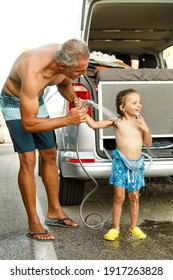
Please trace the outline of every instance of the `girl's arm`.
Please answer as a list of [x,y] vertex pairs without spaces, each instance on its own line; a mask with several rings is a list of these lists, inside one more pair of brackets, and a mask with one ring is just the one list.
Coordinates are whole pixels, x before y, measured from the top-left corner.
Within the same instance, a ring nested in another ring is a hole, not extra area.
[[102,128],[106,128],[113,125],[114,124],[115,120],[112,119],[111,121],[111,119],[102,121],[96,121],[88,115],[87,114],[86,123],[87,123],[89,127],[96,129]]
[[149,129],[148,130],[148,131],[143,132],[143,142],[148,149],[152,144],[152,139]]
[[143,140],[143,144],[144,142],[145,146],[149,148],[152,144],[152,139],[150,131],[144,119],[141,115],[140,115],[136,117],[137,121],[137,124],[140,128],[142,132]]

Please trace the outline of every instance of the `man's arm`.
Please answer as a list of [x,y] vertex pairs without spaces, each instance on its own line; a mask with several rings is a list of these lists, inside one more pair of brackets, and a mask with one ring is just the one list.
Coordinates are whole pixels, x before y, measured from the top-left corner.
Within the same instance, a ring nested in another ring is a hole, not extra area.
[[81,123],[86,121],[86,110],[85,108],[79,109],[80,108],[75,108],[71,109],[67,116],[60,117],[54,118],[39,118],[37,117],[39,109],[38,93],[40,90],[38,87],[39,77],[37,77],[37,79],[31,75],[30,75],[28,79],[28,74],[26,78],[27,79],[23,78],[22,83],[20,94],[20,106],[22,122],[25,131],[30,132],[40,132],[52,130],[61,127],[73,125],[77,125]]
[[81,106],[81,102],[79,105],[78,102],[79,104],[79,99],[76,95],[72,84],[70,79],[66,77],[65,78],[61,83],[57,85],[57,88],[60,93],[64,98],[70,102],[75,106]]

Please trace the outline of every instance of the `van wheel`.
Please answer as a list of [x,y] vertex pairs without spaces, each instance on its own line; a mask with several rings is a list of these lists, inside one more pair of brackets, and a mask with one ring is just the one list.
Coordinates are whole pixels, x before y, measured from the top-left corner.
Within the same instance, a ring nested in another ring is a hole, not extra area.
[[85,186],[85,182],[80,180],[70,178],[64,178],[60,171],[60,175],[59,192],[59,196],[60,204],[63,206],[68,206],[77,205],[81,204],[82,201],[84,196]]

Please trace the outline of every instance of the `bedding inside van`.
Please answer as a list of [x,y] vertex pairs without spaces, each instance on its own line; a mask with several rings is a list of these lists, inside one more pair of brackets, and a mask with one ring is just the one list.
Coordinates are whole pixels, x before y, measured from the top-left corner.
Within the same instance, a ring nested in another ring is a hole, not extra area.
[[108,69],[101,69],[96,72],[96,82],[98,85],[99,81],[172,81],[173,79],[173,69],[132,69],[134,68],[126,69],[114,69],[110,68]]

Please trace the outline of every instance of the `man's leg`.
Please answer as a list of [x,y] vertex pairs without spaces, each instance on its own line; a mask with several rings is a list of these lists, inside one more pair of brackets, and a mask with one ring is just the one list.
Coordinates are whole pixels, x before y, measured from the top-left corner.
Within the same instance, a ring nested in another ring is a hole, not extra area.
[[[61,208],[59,200],[58,191],[59,193],[58,186],[58,170],[56,162],[56,157],[57,155],[56,148],[51,149],[41,150],[40,149],[41,161],[41,165],[42,179],[46,189],[48,200],[48,210],[47,215],[49,219],[55,220],[59,219],[68,218],[64,211]],[[70,220],[67,220],[64,222],[68,225],[74,226],[78,226],[78,224]]]
[[[41,232],[45,232],[45,228],[41,225],[36,209],[36,186],[34,172],[36,162],[36,158],[35,151],[31,152],[19,153],[20,166],[18,178],[18,182],[21,194],[27,214],[28,218],[28,232],[30,233]],[[47,233],[45,234],[37,234],[33,237],[40,239],[53,239],[54,235],[51,233]]]

